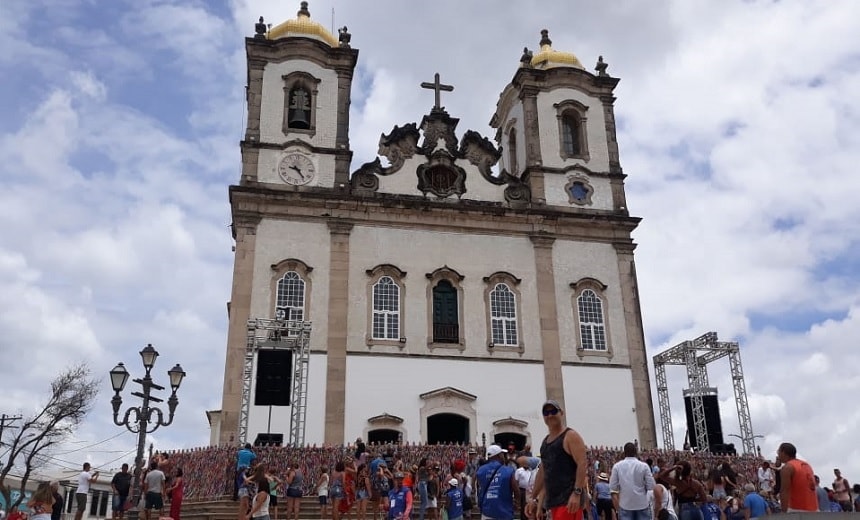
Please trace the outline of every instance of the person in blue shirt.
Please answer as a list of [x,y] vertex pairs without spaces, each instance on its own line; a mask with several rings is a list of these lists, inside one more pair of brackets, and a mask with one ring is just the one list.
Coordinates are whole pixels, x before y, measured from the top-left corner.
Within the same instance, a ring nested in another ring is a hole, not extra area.
[[720,520],[721,514],[721,509],[712,496],[708,495],[706,500],[702,503],[701,508],[702,513],[704,520]]
[[388,512],[388,520],[405,520],[409,519],[412,512],[413,497],[411,489],[403,484],[404,475],[401,471],[394,474],[394,485],[388,494],[389,503]]
[[729,498],[726,506],[723,511],[725,515],[725,520],[746,520],[745,512],[742,506],[741,507],[740,499],[736,497]]
[[243,484],[246,470],[250,467],[252,463],[256,458],[256,454],[252,451],[252,447],[250,443],[246,443],[243,449],[240,449],[237,453],[237,469],[234,488],[234,494],[233,499],[236,500],[239,498],[239,491]]
[[496,520],[513,520],[514,512],[514,503],[519,503],[519,488],[516,481],[514,468],[505,463],[506,450],[494,444],[488,447],[486,451],[487,462],[478,469],[476,477],[478,485],[478,505],[481,512],[482,518]]
[[765,517],[769,513],[767,503],[763,497],[757,493],[754,484],[748,482],[744,487],[746,494],[743,501],[743,505],[747,520]]
[[444,503],[447,514],[448,520],[462,520],[463,516],[463,494],[458,485],[459,483],[456,478],[453,478],[448,481],[449,488],[444,495]]

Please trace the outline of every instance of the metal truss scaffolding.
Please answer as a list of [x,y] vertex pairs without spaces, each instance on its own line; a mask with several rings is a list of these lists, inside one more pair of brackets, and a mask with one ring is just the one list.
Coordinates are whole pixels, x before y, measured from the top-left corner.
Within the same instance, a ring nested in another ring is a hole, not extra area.
[[289,437],[287,443],[292,446],[301,446],[305,444],[305,431],[308,381],[309,345],[311,322],[262,319],[252,319],[247,322],[247,340],[243,368],[242,397],[239,420],[239,439],[241,443],[248,442],[248,428],[251,399],[252,377],[254,373],[254,359],[259,349],[288,349],[293,351],[291,409]]
[[729,361],[738,416],[740,432],[744,454],[755,454],[755,436],[752,427],[738,342],[718,342],[717,332],[709,332],[691,341],[685,341],[653,357],[663,438],[664,449],[675,450],[671,415],[670,410],[668,386],[665,369],[666,365],[686,366],[693,422],[697,444],[700,449],[707,450],[709,446],[703,397],[711,390],[708,379],[707,364],[727,356]]

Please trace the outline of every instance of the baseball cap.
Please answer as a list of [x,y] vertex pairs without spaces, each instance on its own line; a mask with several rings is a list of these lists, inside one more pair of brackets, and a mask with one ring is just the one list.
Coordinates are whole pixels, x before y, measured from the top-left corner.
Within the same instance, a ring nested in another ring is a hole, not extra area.
[[543,405],[542,404],[542,409],[548,407],[546,406],[551,406],[559,410],[563,410],[562,406],[559,403],[559,402],[553,399],[548,399],[550,400],[545,401]]
[[458,484],[458,480],[455,478],[451,478],[448,483],[452,486],[457,486]]
[[502,453],[506,453],[508,451],[495,444],[491,444],[487,449],[486,454],[487,458],[491,458],[496,456]]

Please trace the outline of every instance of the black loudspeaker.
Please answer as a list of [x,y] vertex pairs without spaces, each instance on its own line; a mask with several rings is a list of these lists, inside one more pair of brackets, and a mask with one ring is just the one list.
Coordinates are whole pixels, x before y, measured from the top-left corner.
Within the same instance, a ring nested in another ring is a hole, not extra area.
[[[722,446],[724,442],[719,408],[718,395],[706,395],[702,397],[705,417],[705,424],[708,436],[709,449],[714,446]],[[686,394],[684,397],[687,425],[687,429],[689,433],[689,439],[691,446],[695,449],[700,449],[705,447],[699,447],[697,442],[692,411],[692,398]]]
[[260,406],[290,406],[291,400],[292,350],[283,350],[265,349],[257,351],[257,368],[254,404]]
[[254,442],[254,446],[281,446],[283,443],[283,433],[258,433]]

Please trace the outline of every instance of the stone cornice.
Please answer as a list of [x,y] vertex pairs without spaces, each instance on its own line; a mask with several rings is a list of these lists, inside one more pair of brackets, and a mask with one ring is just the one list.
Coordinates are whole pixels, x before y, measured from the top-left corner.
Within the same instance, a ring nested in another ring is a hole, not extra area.
[[626,244],[632,245],[631,233],[641,220],[618,212],[528,205],[522,208],[513,208],[497,203],[464,200],[456,204],[435,201],[413,196],[378,194],[363,196],[323,188],[296,190],[285,187],[277,189],[250,182],[246,185],[230,187],[230,199],[234,218],[269,218],[326,223],[332,219],[343,219],[350,224],[370,226],[429,230],[492,235],[519,236],[540,235],[562,239],[612,243],[623,249]]

